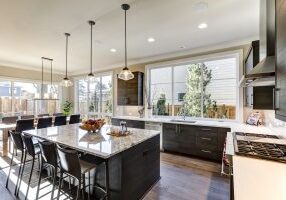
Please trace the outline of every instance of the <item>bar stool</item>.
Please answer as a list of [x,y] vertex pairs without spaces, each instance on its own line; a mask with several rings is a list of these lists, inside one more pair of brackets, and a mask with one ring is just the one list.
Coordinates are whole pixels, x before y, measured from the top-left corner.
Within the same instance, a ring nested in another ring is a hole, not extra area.
[[21,118],[19,119],[34,119],[34,115],[23,115],[19,117]]
[[13,143],[13,149],[12,156],[10,164],[10,168],[8,174],[6,182],[6,187],[8,190],[8,186],[11,170],[13,164],[13,160],[17,150],[19,150],[21,152],[21,156],[19,169],[14,193],[17,197],[18,185],[20,177],[21,170],[23,163],[24,159],[25,149],[21,136],[21,133],[13,131],[10,132],[11,139]]
[[60,173],[59,188],[57,200],[60,196],[60,192],[62,184],[63,178],[63,174],[65,174],[77,180],[78,182],[76,199],[79,199],[81,187],[82,187],[83,198],[85,195],[85,191],[86,187],[88,187],[89,187],[89,191],[88,198],[90,193],[90,176],[89,179],[89,184],[88,186],[86,186],[85,181],[85,175],[86,173],[90,173],[91,170],[96,169],[96,165],[80,159],[77,151],[68,149],[65,149],[59,146],[57,146],[57,152],[59,157],[60,163]]
[[75,114],[70,116],[69,124],[81,123],[80,122],[80,114]]
[[66,125],[67,124],[66,117],[67,116],[57,116],[55,117],[54,126],[59,126]]
[[28,191],[29,193],[30,184],[33,172],[36,156],[38,156],[38,163],[40,160],[40,156],[39,158],[40,152],[40,150],[39,145],[34,145],[34,143],[32,137],[33,136],[28,135],[23,133],[21,136],[26,149],[24,157],[24,161],[21,174],[20,177],[21,180],[20,181],[17,194],[19,193],[19,191],[23,177],[23,174],[26,163],[26,158],[28,153],[32,158],[32,164],[29,176],[28,184],[27,185],[27,189],[26,193],[25,200],[27,199]]
[[39,118],[38,120],[37,127],[38,129],[50,127],[52,126],[52,117],[47,117],[43,118]]
[[41,162],[39,178],[38,182],[38,186],[37,190],[36,199],[40,198],[39,197],[40,185],[42,179],[42,175],[43,169],[50,169],[51,175],[45,178],[45,179],[50,178],[52,177],[53,181],[52,186],[51,196],[51,200],[53,199],[55,186],[57,171],[58,164],[58,160],[57,156],[56,147],[55,143],[54,143],[47,141],[39,141],[39,145],[41,152]]
[[63,116],[65,114],[61,113],[53,113],[53,116]]

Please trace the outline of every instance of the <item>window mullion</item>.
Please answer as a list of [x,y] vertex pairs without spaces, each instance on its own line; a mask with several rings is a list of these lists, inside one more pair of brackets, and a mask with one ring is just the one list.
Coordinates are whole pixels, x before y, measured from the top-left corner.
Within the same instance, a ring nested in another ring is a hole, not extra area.
[[172,103],[171,109],[172,107],[171,111],[171,113],[172,111],[171,116],[174,116],[174,101],[175,103],[174,98],[174,66],[171,67],[172,71],[171,69],[172,73],[171,71],[172,76],[171,77],[172,81],[171,79],[172,84],[171,91],[172,89],[171,94],[171,100],[172,98],[171,105]]

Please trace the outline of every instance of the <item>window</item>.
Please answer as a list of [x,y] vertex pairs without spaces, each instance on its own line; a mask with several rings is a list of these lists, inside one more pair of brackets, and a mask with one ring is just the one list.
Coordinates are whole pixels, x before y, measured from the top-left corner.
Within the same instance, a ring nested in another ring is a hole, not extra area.
[[[17,81],[0,81],[0,92],[1,96],[0,103],[0,116],[23,115],[35,115],[43,113],[47,113],[52,114],[60,111],[60,102],[58,101],[33,100],[38,97],[41,91],[41,85],[39,82]],[[60,88],[57,84],[52,87],[50,85],[44,84],[44,92],[51,91],[58,99],[61,93]]]
[[207,59],[201,60],[197,62],[191,61],[181,64],[156,67],[149,70],[150,101],[152,105],[152,114],[155,115],[180,116],[186,116],[198,118],[230,119],[232,120],[236,119],[237,113],[238,98],[237,97],[238,93],[237,82],[238,55],[236,54],[209,60]]
[[112,75],[108,74],[109,75],[101,75],[97,76],[93,82],[88,82],[83,78],[84,79],[79,78],[76,82],[75,92],[76,96],[76,107],[78,112],[82,115],[86,117],[97,117],[108,116],[112,115],[113,106],[112,105]]

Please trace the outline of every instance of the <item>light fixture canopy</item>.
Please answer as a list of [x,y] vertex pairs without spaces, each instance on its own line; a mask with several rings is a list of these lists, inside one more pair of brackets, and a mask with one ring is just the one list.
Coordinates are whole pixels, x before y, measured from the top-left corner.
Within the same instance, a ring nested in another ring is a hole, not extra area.
[[68,47],[68,38],[70,35],[69,33],[65,33],[66,39],[66,71],[65,76],[61,82],[61,85],[65,87],[69,87],[73,85],[72,81],[68,78],[67,73],[67,63]]
[[122,4],[121,7],[124,10],[125,14],[125,66],[121,72],[119,73],[118,78],[123,80],[127,81],[134,78],[134,74],[128,69],[127,64],[127,33],[126,29],[127,25],[126,20],[126,14],[127,10],[131,9],[130,8],[130,5],[126,4]]
[[90,35],[91,33],[90,38],[91,38],[90,49],[90,72],[88,75],[87,74],[86,81],[93,82],[95,81],[95,76],[93,72],[93,66],[92,62],[93,54],[93,26],[95,25],[95,21],[89,20],[88,23],[90,26]]

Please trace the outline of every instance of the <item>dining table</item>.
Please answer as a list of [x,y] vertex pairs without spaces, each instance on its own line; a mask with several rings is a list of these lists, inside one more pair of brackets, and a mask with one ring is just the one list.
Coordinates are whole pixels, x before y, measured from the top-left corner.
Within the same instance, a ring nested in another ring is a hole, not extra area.
[[80,128],[80,124],[75,124],[23,131],[24,134],[28,134],[38,139],[53,142],[59,145],[74,149],[83,154],[102,159],[103,161],[96,169],[96,174],[94,179],[98,185],[106,189],[108,198],[114,200],[132,200],[141,199],[147,192],[160,178],[160,131],[142,129],[128,128],[128,134],[124,135],[113,135],[112,133],[120,130],[120,127],[105,125],[97,132],[89,132]]

